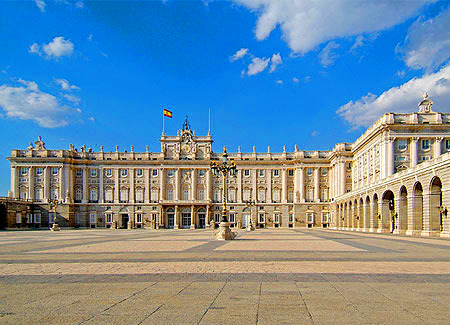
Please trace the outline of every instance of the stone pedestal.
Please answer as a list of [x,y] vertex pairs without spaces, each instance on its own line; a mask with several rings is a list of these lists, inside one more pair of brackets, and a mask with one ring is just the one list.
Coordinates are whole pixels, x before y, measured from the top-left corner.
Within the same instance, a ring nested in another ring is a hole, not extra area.
[[254,231],[255,229],[254,225],[252,224],[254,223],[251,223],[247,225],[246,230],[246,231],[250,232],[248,231]]
[[127,225],[127,229],[133,229],[133,225],[132,221],[128,221]]
[[58,225],[57,223],[54,223],[52,227],[49,229],[52,231],[59,231],[61,230]]
[[236,234],[237,233],[232,232],[230,228],[230,223],[226,222],[222,222],[219,224],[219,228],[214,234],[214,236],[216,240],[231,240],[235,238]]

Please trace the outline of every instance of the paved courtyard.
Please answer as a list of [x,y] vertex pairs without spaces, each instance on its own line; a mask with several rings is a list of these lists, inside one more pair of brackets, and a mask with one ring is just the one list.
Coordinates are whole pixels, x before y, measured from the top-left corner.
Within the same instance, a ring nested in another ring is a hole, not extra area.
[[400,237],[387,234],[372,234],[323,230],[287,229],[268,230],[250,232],[239,231],[238,240],[227,242],[212,241],[212,230],[65,230],[55,234],[47,231],[0,232],[0,324],[175,324],[425,324],[448,324],[450,319],[450,239]]

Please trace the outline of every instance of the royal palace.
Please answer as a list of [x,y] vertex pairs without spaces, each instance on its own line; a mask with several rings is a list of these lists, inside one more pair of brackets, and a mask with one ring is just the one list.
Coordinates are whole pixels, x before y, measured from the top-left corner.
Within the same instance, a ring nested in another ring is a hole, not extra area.
[[[245,153],[240,151],[227,153],[236,164],[237,172],[235,177],[229,177],[224,187],[223,180],[215,177],[211,172],[210,163],[221,159],[222,153],[212,152],[212,135],[198,136],[186,120],[176,136],[167,136],[163,133],[160,139],[161,152],[135,152],[133,147],[128,151],[105,152],[102,146],[98,153],[84,146],[78,149],[70,145],[68,150],[49,150],[40,137],[25,150],[12,150],[9,159],[11,166],[11,189],[8,198],[2,199],[3,210],[7,210],[6,227],[42,228],[50,226],[56,218],[61,227],[98,228],[185,228],[190,229],[214,227],[220,222],[223,193],[227,203],[231,227],[244,228],[251,222],[259,228],[300,227],[306,228],[319,227],[374,232],[391,232],[410,235],[450,236],[450,221],[447,216],[447,210],[450,205],[450,115],[432,111],[432,100],[424,96],[417,110],[412,107],[410,114],[385,113],[353,143],[337,143],[331,151],[304,151],[295,146],[294,151],[272,152],[269,146],[266,152]],[[58,204],[49,204],[50,199]]]

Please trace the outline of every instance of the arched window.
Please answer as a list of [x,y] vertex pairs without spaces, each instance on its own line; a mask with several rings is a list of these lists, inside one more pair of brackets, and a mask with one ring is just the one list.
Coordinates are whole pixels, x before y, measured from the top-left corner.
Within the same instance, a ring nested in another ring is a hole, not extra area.
[[143,203],[144,201],[144,189],[140,188],[136,188],[135,195],[135,199],[137,203]]
[[128,188],[122,188],[120,191],[120,201],[123,202],[128,202]]
[[105,189],[105,201],[108,203],[112,203],[113,201],[113,189],[109,187]]

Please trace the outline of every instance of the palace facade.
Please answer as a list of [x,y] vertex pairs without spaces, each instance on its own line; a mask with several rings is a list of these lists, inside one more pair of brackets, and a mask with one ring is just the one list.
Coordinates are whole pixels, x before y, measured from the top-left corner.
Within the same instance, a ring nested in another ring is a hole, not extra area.
[[[432,101],[426,97],[419,103],[419,111],[408,114],[386,113],[353,143],[339,143],[330,151],[302,151],[296,145],[294,151],[272,153],[269,146],[266,152],[242,153],[239,147],[237,152],[229,153],[229,158],[237,163],[237,175],[227,180],[226,195],[230,221],[233,227],[243,228],[252,220],[257,227],[330,227],[349,230],[447,236],[450,232],[450,223],[447,217],[447,208],[450,204],[450,115],[431,111]],[[60,200],[56,208],[57,223],[62,227],[153,228],[208,228],[220,222],[224,185],[222,179],[213,177],[210,168],[211,161],[220,160],[222,153],[212,152],[212,135],[198,136],[186,120],[176,136],[167,136],[163,133],[160,139],[161,152],[135,152],[132,145],[130,151],[104,151],[102,146],[98,153],[84,146],[76,150],[71,144],[68,150],[48,150],[40,137],[25,150],[11,150],[11,184],[10,197],[19,201],[28,201],[32,205],[25,217],[20,213],[8,223],[8,227],[47,227],[54,222],[55,212],[49,208],[48,199]]]

